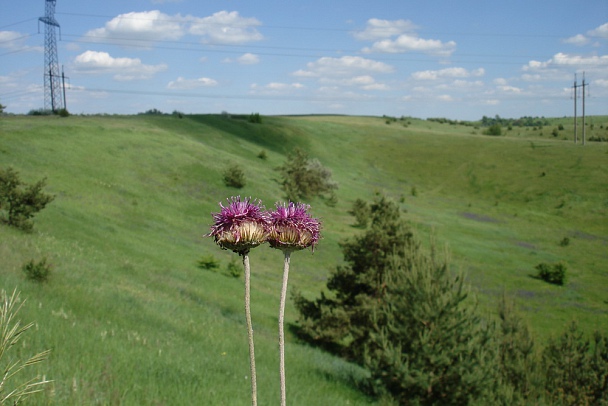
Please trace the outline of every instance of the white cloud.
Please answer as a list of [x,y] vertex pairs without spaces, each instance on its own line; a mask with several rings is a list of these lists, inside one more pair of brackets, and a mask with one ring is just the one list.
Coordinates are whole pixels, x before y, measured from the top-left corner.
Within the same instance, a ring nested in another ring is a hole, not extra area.
[[593,84],[596,86],[608,88],[608,79],[598,79],[593,81]]
[[518,94],[522,93],[522,89],[517,87],[506,85],[502,85],[504,86],[498,86],[497,88],[501,91],[505,93]]
[[494,84],[499,85],[503,85],[501,86],[507,85],[508,82],[507,81],[505,78],[495,78],[493,81]]
[[370,72],[379,73],[390,73],[394,71],[393,67],[385,63],[376,61],[369,59],[356,56],[344,56],[340,58],[323,57],[314,62],[308,62],[306,70],[299,70],[293,73],[296,77],[336,77],[355,76],[359,74]]
[[144,65],[139,58],[128,58],[124,57],[118,58],[114,58],[107,53],[88,50],[75,58],[73,64],[73,69],[77,72],[89,74],[113,74],[114,79],[121,81],[144,79],[149,79],[157,73],[167,69],[167,64],[153,65]]
[[418,27],[408,20],[384,20],[373,18],[369,20],[368,19],[366,28],[362,31],[354,32],[353,35],[356,39],[362,40],[371,41],[383,38],[387,38],[405,33],[406,32],[411,32],[418,28]]
[[596,55],[587,56],[575,55],[570,55],[563,53],[557,53],[551,58],[545,61],[529,61],[527,65],[523,66],[522,69],[525,73],[521,76],[526,81],[546,80],[563,80],[571,76],[572,73],[579,71],[584,71],[606,77],[606,72],[608,72],[608,55],[604,55],[600,56]]
[[241,64],[248,65],[255,64],[259,63],[260,59],[259,56],[251,53],[246,53],[238,58],[237,57],[237,62]]
[[436,98],[439,100],[445,102],[450,102],[454,101],[453,97],[449,95],[440,95]]
[[480,77],[484,75],[485,71],[482,67],[474,70],[468,70],[464,68],[458,67],[452,67],[439,70],[432,70],[420,71],[412,73],[412,77],[417,80],[434,80],[448,78],[457,78]]
[[176,40],[182,37],[186,33],[183,26],[184,18],[180,16],[170,16],[157,10],[152,11],[138,12],[132,12],[120,15],[107,22],[103,28],[98,28],[88,31],[85,35],[88,39],[97,40],[114,40],[120,43],[136,45],[142,41],[147,42],[151,41],[172,40]]
[[0,48],[6,48],[11,49],[16,48],[22,45],[23,41],[19,41],[23,35],[18,32],[12,31],[0,31]]
[[288,83],[272,82],[265,85],[259,85],[255,83],[250,86],[251,92],[252,94],[267,95],[289,94],[306,87],[300,83]]
[[177,90],[185,90],[203,87],[210,87],[217,86],[218,82],[214,79],[203,77],[196,79],[186,79],[182,77],[178,77],[175,81],[171,81],[168,83],[167,88]]
[[255,27],[262,25],[257,19],[241,17],[238,12],[234,11],[233,12],[222,11],[214,13],[212,16],[201,18],[192,17],[188,19],[191,24],[189,30],[189,34],[201,36],[204,43],[229,44],[241,44],[254,41],[259,41],[263,39],[262,35]]
[[597,37],[605,39],[608,39],[608,23],[605,23],[587,33],[590,36]]
[[578,34],[576,35],[563,40],[564,43],[580,46],[587,45],[585,44],[589,43],[589,39],[583,35],[582,34]]
[[442,56],[448,56],[452,54],[456,48],[456,44],[453,40],[446,43],[439,40],[429,39],[423,39],[414,34],[403,34],[394,39],[386,39],[375,42],[371,47],[365,47],[362,51],[366,53],[378,52],[383,53],[395,53],[416,52],[420,52]]

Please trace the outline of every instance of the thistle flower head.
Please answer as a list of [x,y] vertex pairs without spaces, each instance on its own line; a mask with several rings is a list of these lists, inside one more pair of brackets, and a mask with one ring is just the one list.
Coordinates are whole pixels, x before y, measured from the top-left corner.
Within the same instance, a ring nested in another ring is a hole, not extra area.
[[307,212],[310,206],[302,203],[296,203],[290,202],[287,204],[276,203],[276,210],[269,213],[270,219],[270,229],[267,239],[271,247],[287,251],[295,251],[311,247],[312,251],[320,238],[320,229],[321,225],[318,219],[311,217]]
[[240,196],[228,198],[228,205],[224,206],[220,201],[221,212],[212,214],[215,223],[211,226],[211,232],[204,236],[213,237],[215,242],[223,249],[229,249],[242,255],[247,253],[250,249],[255,247],[266,241],[266,237],[269,221],[268,214],[264,211],[260,201],[256,199],[252,201],[251,198],[245,198],[241,200]]

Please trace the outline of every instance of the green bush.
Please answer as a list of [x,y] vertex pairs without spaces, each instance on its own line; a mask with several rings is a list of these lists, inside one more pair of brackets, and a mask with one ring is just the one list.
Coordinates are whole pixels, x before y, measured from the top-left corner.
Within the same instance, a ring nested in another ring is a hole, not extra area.
[[239,263],[239,261],[234,258],[233,257],[229,263],[228,262],[227,269],[227,273],[231,276],[235,278],[240,278],[243,274],[244,272],[243,265]]
[[70,115],[69,111],[67,109],[64,108],[60,109],[55,113],[61,117],[69,117]]
[[33,259],[23,265],[22,269],[27,279],[32,281],[39,282],[47,282],[51,274],[52,269],[52,265],[48,263],[46,258],[44,258],[36,263]]
[[262,118],[260,114],[258,113],[251,113],[248,120],[251,123],[257,124],[261,124],[262,122]]
[[371,210],[368,204],[364,200],[360,199],[356,199],[353,203],[351,210],[348,213],[355,217],[356,222],[355,226],[364,228],[367,227],[371,214]]
[[493,136],[500,136],[502,133],[502,129],[500,125],[498,124],[493,124],[484,131],[483,134]]
[[31,185],[27,185],[22,182],[17,171],[10,167],[4,170],[0,169],[0,221],[17,228],[27,231],[31,231],[33,227],[31,219],[37,213],[46,207],[54,198],[54,196],[41,192],[47,180],[43,179]]
[[537,277],[549,283],[560,285],[564,285],[566,281],[567,266],[562,262],[552,264],[544,263],[539,264],[535,267],[538,272]]
[[219,269],[220,265],[220,262],[212,255],[205,255],[207,256],[203,256],[197,263],[197,266],[202,269],[211,270],[215,270]]
[[262,150],[258,153],[257,157],[263,160],[267,160],[268,158],[266,150]]
[[229,187],[240,188],[244,187],[246,183],[245,177],[245,173],[240,166],[235,164],[229,167],[224,171],[223,176],[224,181],[225,185]]

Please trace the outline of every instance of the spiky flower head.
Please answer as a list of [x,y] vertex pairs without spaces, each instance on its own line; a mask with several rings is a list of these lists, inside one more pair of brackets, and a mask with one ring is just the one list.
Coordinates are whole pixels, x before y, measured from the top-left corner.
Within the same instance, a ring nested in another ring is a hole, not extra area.
[[267,239],[272,248],[276,248],[285,251],[295,251],[311,247],[312,251],[320,238],[320,232],[321,224],[319,220],[310,216],[307,212],[310,206],[306,204],[289,202],[288,204],[282,203],[276,203],[276,210],[269,213],[270,217],[270,229]]
[[241,255],[247,254],[249,250],[265,242],[269,223],[269,218],[263,207],[260,200],[256,199],[252,201],[250,197],[241,200],[240,196],[234,197],[228,199],[228,205],[224,206],[220,201],[221,212],[217,213],[212,213],[215,223],[211,226],[211,232],[205,236],[213,237],[215,242],[223,249],[229,249]]

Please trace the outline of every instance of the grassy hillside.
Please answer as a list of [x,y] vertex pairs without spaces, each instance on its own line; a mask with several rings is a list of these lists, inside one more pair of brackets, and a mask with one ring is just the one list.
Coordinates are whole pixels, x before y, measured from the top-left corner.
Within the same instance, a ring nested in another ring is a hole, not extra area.
[[[399,200],[408,218],[423,240],[432,232],[450,247],[455,265],[465,269],[488,315],[495,313],[496,299],[504,290],[516,298],[537,336],[543,339],[562,330],[566,322],[577,318],[585,331],[608,328],[608,144],[592,142],[583,147],[565,139],[572,132],[566,119],[563,134],[554,138],[549,130],[514,129],[502,137],[483,136],[477,128],[411,119],[395,121],[371,117],[264,117],[264,124],[252,124],[238,117],[210,116],[49,117],[3,117],[0,121],[0,167],[13,166],[28,183],[47,176],[47,190],[57,197],[37,218],[33,235],[0,226],[0,287],[10,291],[17,287],[28,300],[20,316],[38,322],[20,350],[27,354],[50,347],[53,351],[50,361],[42,366],[48,378],[55,380],[51,396],[57,404],[188,404],[194,399],[206,399],[209,404],[247,404],[249,396],[247,344],[242,305],[243,283],[222,273],[197,269],[196,262],[204,255],[215,255],[225,268],[235,254],[219,250],[210,239],[203,239],[219,201],[236,194],[261,198],[268,208],[282,196],[275,169],[296,145],[331,169],[340,187],[335,208],[312,200],[312,213],[324,221],[324,237],[313,256],[307,251],[292,255],[291,285],[313,298],[323,288],[328,272],[343,260],[337,242],[358,232],[347,212],[356,198],[370,199],[378,191]],[[357,390],[357,382],[365,374],[363,370],[287,338],[288,398],[291,404],[313,404],[321,397],[329,404],[373,404]],[[282,253],[262,247],[251,252],[253,301],[260,404],[278,403],[279,394],[276,325],[282,262]],[[552,286],[533,278],[535,264],[562,260],[568,264],[569,281],[565,287]],[[47,257],[55,267],[51,282],[41,285],[25,281],[20,268],[26,261]],[[223,185],[222,170],[235,163],[246,169],[247,185],[239,191]],[[608,117],[593,117],[594,131],[600,134],[608,125]],[[296,318],[292,305],[287,305],[288,322]],[[570,242],[566,247],[559,244],[566,236]],[[256,156],[265,149],[268,160]]]

